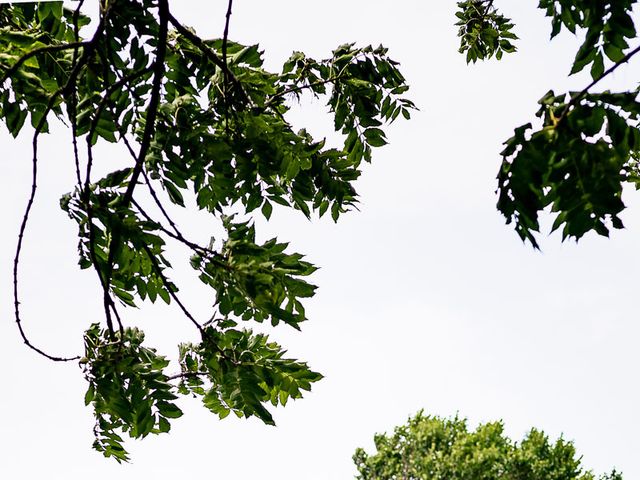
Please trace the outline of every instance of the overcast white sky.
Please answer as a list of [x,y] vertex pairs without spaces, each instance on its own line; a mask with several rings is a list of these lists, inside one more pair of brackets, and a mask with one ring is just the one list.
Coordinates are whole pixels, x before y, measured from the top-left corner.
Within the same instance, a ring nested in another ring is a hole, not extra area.
[[[127,444],[133,463],[120,466],[92,450],[92,410],[83,406],[85,383],[76,364],[52,364],[23,347],[12,317],[11,264],[19,222],[27,196],[30,170],[28,134],[14,141],[2,130],[0,158],[0,369],[3,385],[0,397],[0,477],[52,479],[169,477],[231,479],[341,479],[354,477],[351,455],[357,447],[371,448],[374,433],[390,430],[423,407],[428,414],[468,416],[472,424],[503,418],[507,432],[518,440],[531,426],[574,440],[586,466],[600,473],[617,466],[628,479],[640,478],[638,351],[637,284],[640,204],[630,191],[624,219],[628,228],[606,239],[590,235],[581,242],[561,245],[558,235],[542,240],[543,253],[524,246],[495,210],[495,183],[501,145],[514,128],[532,119],[537,100],[551,87],[561,91],[584,87],[586,77],[566,78],[577,44],[569,35],[548,43],[549,25],[533,1],[495,2],[516,21],[520,52],[501,61],[467,66],[458,54],[453,1],[398,1],[328,0],[312,6],[306,2],[237,0],[230,29],[234,41],[262,44],[269,68],[276,68],[295,49],[322,58],[342,42],[384,44],[399,62],[412,88],[409,95],[421,109],[410,122],[400,122],[388,131],[391,145],[378,150],[358,183],[362,210],[345,216],[337,226],[328,219],[308,223],[300,214],[277,211],[271,223],[258,222],[262,238],[277,235],[322,268],[313,279],[321,288],[307,308],[311,320],[300,333],[278,328],[273,336],[327,377],[305,398],[275,411],[276,429],[254,420],[218,420],[195,401],[181,400],[186,416],[174,422],[171,434]],[[82,329],[102,317],[95,274],[77,271],[75,226],[58,207],[58,197],[74,185],[68,132],[61,131],[44,142],[39,195],[28,231],[22,268],[23,321],[34,342],[60,355],[80,353]],[[174,307],[146,306],[130,319],[148,332],[148,342],[173,357],[178,343],[195,335]],[[221,36],[225,1],[170,2],[175,14],[205,37]],[[319,101],[291,116],[319,136],[330,135],[330,124]],[[204,319],[213,297],[195,281],[182,290],[185,298]],[[619,70],[608,86],[634,87],[640,70],[636,65]],[[191,214],[183,218],[200,239],[211,234],[206,218]],[[102,149],[101,158],[107,168],[119,161],[114,149]]]

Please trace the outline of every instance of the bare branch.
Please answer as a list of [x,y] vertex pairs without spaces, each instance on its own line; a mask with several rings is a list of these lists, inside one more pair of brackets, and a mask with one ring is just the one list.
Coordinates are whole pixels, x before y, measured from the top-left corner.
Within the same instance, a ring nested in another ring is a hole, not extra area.
[[183,372],[179,373],[173,374],[167,377],[167,381],[178,379],[193,377],[202,376],[206,376],[210,375],[206,372]]
[[38,137],[45,125],[47,113],[51,110],[55,98],[53,95],[50,99],[44,114],[40,120],[35,130],[32,142],[32,181],[30,194],[21,224],[18,236],[18,241],[14,258],[13,275],[14,311],[15,320],[24,342],[28,347],[50,360],[58,362],[63,362],[76,360],[80,358],[79,356],[71,357],[59,357],[51,355],[45,352],[31,343],[27,337],[22,325],[20,314],[19,286],[18,276],[20,257],[26,228],[34,201],[37,189],[38,159]]
[[[43,114],[35,128],[32,144],[33,155],[32,160],[32,180],[31,191],[23,217],[18,236],[18,241],[14,258],[13,278],[14,302],[14,314],[16,323],[25,344],[38,353],[53,361],[72,361],[81,357],[58,357],[50,355],[31,344],[27,337],[21,323],[18,284],[18,276],[20,257],[26,228],[37,189],[37,162],[38,138],[46,124],[48,115],[52,109],[56,99],[59,95],[73,91],[78,75],[95,48],[95,44],[105,27],[107,11],[100,22],[92,40],[88,42],[81,42],[84,47],[82,54],[71,71],[66,83],[50,96]],[[0,84],[11,74],[13,68],[17,69],[16,64],[7,73]],[[65,44],[70,48],[77,48],[76,43]],[[27,58],[22,57],[24,62]]]
[[228,109],[229,111],[228,94],[229,72],[227,57],[227,52],[229,28],[230,20],[232,12],[232,8],[233,0],[228,0],[228,4],[222,42],[222,60],[225,67],[223,70],[224,78],[224,91],[225,113],[225,127],[228,136]]
[[225,25],[223,34],[222,47],[222,61],[226,68],[224,69],[225,83],[226,85],[228,74],[229,74],[227,60],[227,48],[229,29],[230,19],[232,12],[232,8],[233,0],[228,0],[228,5],[226,15]]
[[156,55],[153,66],[154,74],[151,95],[148,106],[144,130],[137,160],[128,186],[123,198],[123,206],[128,205],[131,201],[135,187],[144,165],[144,161],[150,147],[155,129],[155,125],[161,94],[161,87],[165,66],[165,61],[167,49],[167,40],[168,22],[170,15],[168,4],[168,0],[159,0],[159,31]]

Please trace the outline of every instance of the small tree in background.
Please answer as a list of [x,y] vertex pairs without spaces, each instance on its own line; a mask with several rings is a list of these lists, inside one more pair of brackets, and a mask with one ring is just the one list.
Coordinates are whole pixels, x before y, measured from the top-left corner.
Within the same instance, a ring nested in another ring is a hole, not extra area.
[[370,455],[360,448],[356,450],[353,459],[358,470],[358,479],[365,480],[556,480],[622,480],[622,476],[614,470],[609,474],[598,477],[581,467],[581,457],[577,456],[574,446],[561,438],[553,442],[541,431],[532,429],[521,442],[515,442],[505,436],[502,422],[485,423],[474,430],[469,430],[466,420],[455,417],[449,419],[426,415],[421,411],[404,425],[395,428],[393,435],[377,434],[374,438],[376,452]]

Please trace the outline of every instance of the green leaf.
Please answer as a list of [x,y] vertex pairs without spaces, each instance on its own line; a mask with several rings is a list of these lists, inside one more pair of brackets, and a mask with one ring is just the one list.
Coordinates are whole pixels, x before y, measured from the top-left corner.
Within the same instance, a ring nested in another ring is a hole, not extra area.
[[272,205],[269,201],[265,199],[261,209],[262,213],[267,220],[270,219],[273,209]]
[[159,401],[155,404],[160,414],[164,417],[169,418],[177,418],[182,417],[183,413],[175,404],[168,402],[163,401]]
[[363,132],[365,137],[368,144],[374,147],[381,147],[387,143],[382,130],[378,128],[368,128]]

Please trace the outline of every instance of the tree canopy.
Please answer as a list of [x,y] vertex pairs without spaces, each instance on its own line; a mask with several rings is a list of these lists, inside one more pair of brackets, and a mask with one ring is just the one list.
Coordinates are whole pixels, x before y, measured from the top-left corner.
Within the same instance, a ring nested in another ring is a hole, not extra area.
[[363,480],[417,479],[426,480],[470,479],[477,480],[511,479],[517,480],[622,480],[622,476],[614,470],[609,474],[596,477],[591,471],[585,471],[572,443],[560,438],[554,442],[540,430],[531,429],[520,442],[514,442],[506,436],[502,422],[492,422],[480,425],[474,430],[469,429],[467,420],[458,417],[448,418],[426,415],[421,411],[405,424],[395,428],[392,435],[377,434],[374,438],[376,452],[369,454],[359,447],[353,457],[359,474],[357,478]]
[[[591,230],[607,237],[611,228],[623,228],[620,214],[625,207],[621,197],[624,185],[640,186],[637,160],[640,143],[638,90],[634,84],[624,91],[594,91],[600,82],[640,52],[640,47],[629,45],[638,35],[631,15],[635,0],[540,0],[538,5],[551,20],[551,39],[564,30],[585,36],[571,65],[570,75],[588,69],[593,81],[579,91],[563,93],[549,91],[540,98],[536,121],[517,127],[513,136],[505,142],[498,178],[498,209],[514,227],[522,239],[538,247],[536,234],[540,229],[539,217],[542,211],[550,209],[554,216],[552,230],[561,229],[563,238],[580,238]],[[493,0],[468,0],[458,3],[459,34],[461,38],[461,52],[466,52],[467,61],[473,62],[515,51],[514,24],[497,10]]]
[[[171,421],[183,414],[175,402],[179,395],[200,396],[205,407],[222,418],[230,414],[258,417],[267,424],[275,423],[266,405],[285,405],[290,398],[298,398],[322,377],[303,362],[286,357],[283,347],[239,324],[246,321],[283,323],[299,330],[307,318],[303,303],[317,288],[306,280],[317,268],[276,238],[258,243],[253,218],[260,214],[268,220],[276,205],[297,210],[307,217],[329,213],[335,221],[358,201],[354,185],[363,163],[372,160],[372,149],[387,144],[383,127],[400,116],[408,119],[414,103],[402,97],[409,86],[384,47],[340,45],[323,61],[295,51],[278,72],[266,71],[259,45],[241,45],[227,38],[233,3],[229,1],[223,38],[205,41],[171,14],[169,0],[104,0],[94,24],[84,12],[82,0],[73,11],[56,2],[0,5],[0,118],[15,138],[28,122],[33,127],[31,192],[20,229],[14,263],[14,317],[26,345],[53,361],[80,361],[88,386],[84,402],[95,411],[95,449],[120,461],[128,459],[121,434],[136,438],[170,431]],[[72,132],[67,165],[75,170],[77,183],[59,204],[78,227],[79,268],[95,270],[103,292],[104,321],[90,324],[84,334],[85,351],[81,356],[60,357],[30,343],[20,314],[19,273],[21,249],[37,187],[40,135],[48,133],[51,121],[63,122]],[[145,343],[143,331],[127,326],[126,309],[159,299],[178,306],[200,335],[200,343],[179,342],[179,373],[169,371],[169,361]],[[189,262],[198,278],[211,289],[215,305],[208,321],[198,320],[181,300],[178,286],[171,278],[171,262],[164,246],[175,241],[191,249]],[[303,130],[294,131],[286,116],[291,105],[304,93],[324,98],[343,144],[330,146]],[[227,237],[201,246],[169,214],[168,204],[205,211],[224,228]],[[129,166],[96,179],[94,164],[105,161],[93,149],[100,142],[118,143]]]

